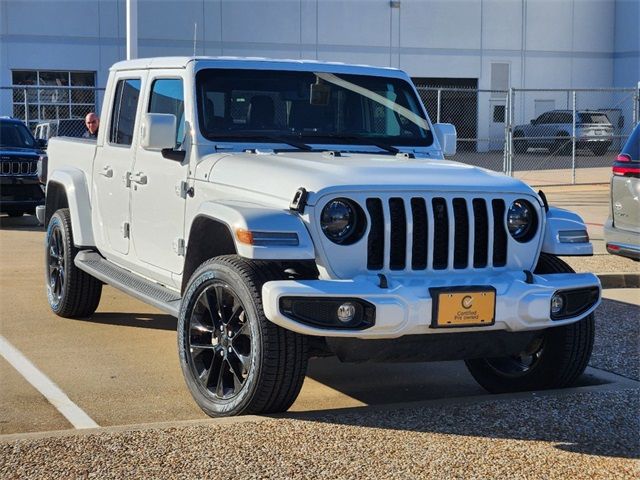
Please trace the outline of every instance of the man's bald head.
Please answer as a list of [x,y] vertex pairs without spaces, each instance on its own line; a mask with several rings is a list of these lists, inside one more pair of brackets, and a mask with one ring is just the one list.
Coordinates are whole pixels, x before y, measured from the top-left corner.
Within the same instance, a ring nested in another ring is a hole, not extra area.
[[85,124],[90,134],[95,135],[98,130],[99,126],[99,118],[96,113],[92,112],[91,112],[86,115],[85,120]]

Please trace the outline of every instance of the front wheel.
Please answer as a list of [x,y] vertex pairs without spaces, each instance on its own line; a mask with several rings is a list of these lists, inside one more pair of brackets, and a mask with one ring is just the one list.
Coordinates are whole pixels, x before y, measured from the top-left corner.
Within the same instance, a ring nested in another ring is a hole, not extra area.
[[[585,370],[591,355],[595,331],[595,322],[593,313],[582,320],[568,325],[550,328],[541,332],[540,336],[533,341],[526,350],[516,355],[506,357],[474,359],[465,362],[469,371],[478,383],[491,393],[500,393],[568,387],[572,385]],[[557,257],[542,253],[534,273],[574,273],[571,267]]]
[[296,398],[302,386],[307,366],[307,338],[271,323],[264,315],[261,294],[262,285],[267,281],[281,279],[281,273],[268,263],[251,262],[237,256],[223,256],[204,262],[191,277],[186,289],[178,320],[178,345],[180,362],[187,385],[194,399],[204,412],[213,417],[286,411]]

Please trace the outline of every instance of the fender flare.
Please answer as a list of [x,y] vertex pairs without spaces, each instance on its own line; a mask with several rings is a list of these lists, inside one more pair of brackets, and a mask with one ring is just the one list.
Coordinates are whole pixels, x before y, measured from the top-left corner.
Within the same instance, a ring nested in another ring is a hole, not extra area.
[[[91,220],[91,203],[87,184],[85,174],[82,170],[76,168],[66,167],[52,172],[48,179],[47,188],[47,195],[53,183],[59,185],[65,192],[70,213],[74,240],[74,244],[79,247],[88,247],[95,246]],[[48,219],[54,212],[46,213]]]
[[585,256],[593,255],[593,246],[587,236],[585,241],[573,243],[569,242],[561,242],[560,235],[561,232],[578,232],[582,231],[587,232],[587,227],[583,219],[577,214],[568,210],[556,207],[550,207],[546,217],[546,222],[542,248],[542,252],[555,255],[578,256]]
[[[209,201],[201,204],[193,217],[193,221],[200,217],[206,217],[226,225],[231,235],[238,255],[249,259],[262,260],[315,260],[315,251],[311,237],[301,218],[296,214],[287,210],[282,210],[249,203]],[[238,228],[249,232],[290,233],[296,233],[298,240],[298,245],[251,245],[239,241],[236,234]],[[188,242],[193,241],[189,237]]]

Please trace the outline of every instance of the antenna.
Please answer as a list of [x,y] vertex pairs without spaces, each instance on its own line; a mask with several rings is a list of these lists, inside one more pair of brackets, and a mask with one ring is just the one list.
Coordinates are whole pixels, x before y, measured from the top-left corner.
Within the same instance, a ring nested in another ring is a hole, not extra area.
[[193,55],[195,58],[196,54],[197,34],[197,22],[194,22],[194,28],[193,47]]

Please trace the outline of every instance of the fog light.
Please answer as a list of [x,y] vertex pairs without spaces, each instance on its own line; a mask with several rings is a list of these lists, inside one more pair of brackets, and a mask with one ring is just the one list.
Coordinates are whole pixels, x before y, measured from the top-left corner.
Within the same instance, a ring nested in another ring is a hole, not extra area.
[[556,315],[560,314],[564,307],[564,300],[561,294],[556,294],[552,297],[551,302],[551,314],[555,316]]
[[337,311],[337,315],[339,320],[344,323],[349,323],[354,319],[356,312],[356,307],[351,303],[347,302],[340,305]]

